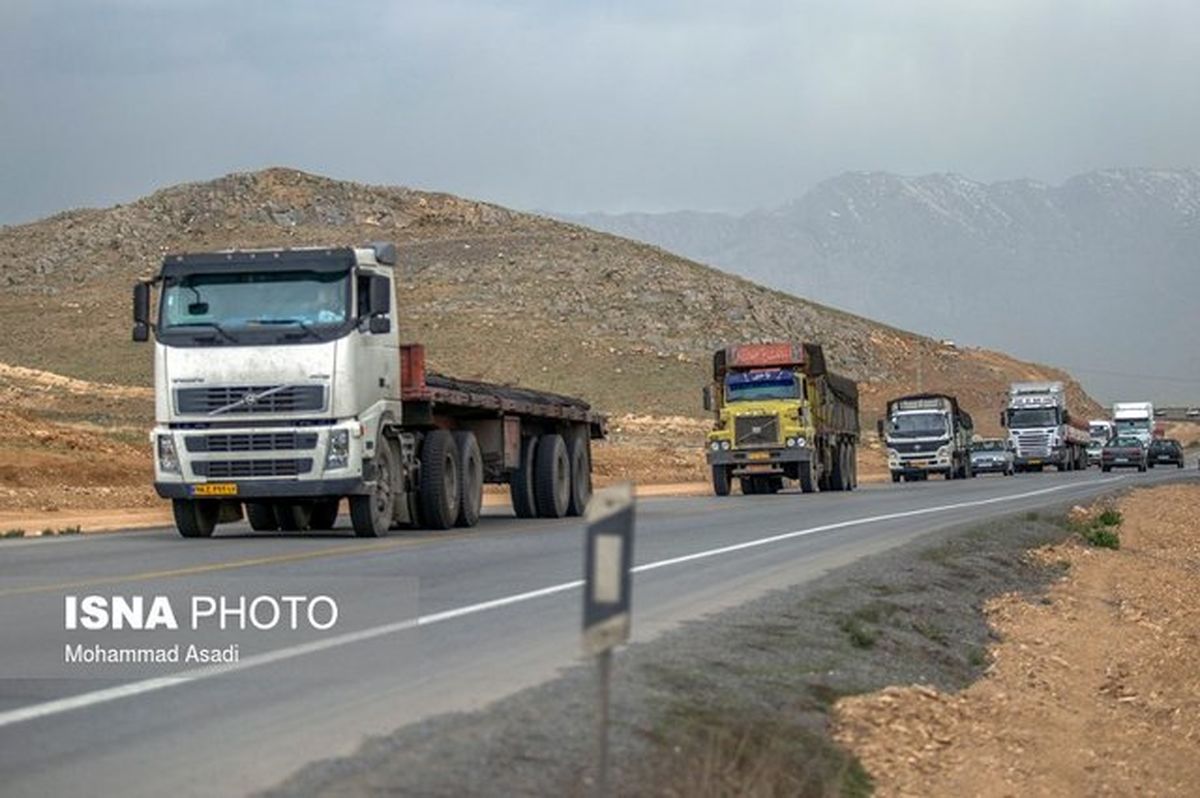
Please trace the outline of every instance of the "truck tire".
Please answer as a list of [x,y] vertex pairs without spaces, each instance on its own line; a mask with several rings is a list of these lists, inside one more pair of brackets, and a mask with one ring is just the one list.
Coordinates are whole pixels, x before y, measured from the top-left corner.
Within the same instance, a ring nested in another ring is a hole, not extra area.
[[813,461],[799,463],[798,476],[798,482],[803,493],[813,493],[816,487],[815,481],[813,475]]
[[314,530],[331,530],[335,527],[339,512],[340,498],[323,499],[314,503],[311,510],[309,527]]
[[459,458],[453,435],[448,430],[437,429],[426,434],[421,445],[419,491],[422,523],[426,528],[441,530],[448,529],[454,525],[459,515],[461,490]]
[[570,468],[570,491],[567,515],[574,517],[583,516],[592,493],[589,446],[586,430],[572,435],[567,445]]
[[834,445],[832,456],[832,468],[829,474],[828,481],[828,487],[823,489],[835,491],[840,491],[844,490],[843,482],[844,478],[844,466],[845,462],[844,449],[843,445],[839,442]]
[[541,435],[538,442],[535,464],[534,494],[539,518],[561,518],[565,516],[570,502],[571,482],[570,463],[563,437],[555,433]]
[[1147,471],[1148,466],[1146,464],[1138,465],[1138,469],[1139,473],[1143,473]]
[[758,485],[753,477],[740,477],[739,480],[740,489],[742,494],[747,496],[756,494]]
[[211,537],[215,528],[220,512],[220,501],[185,499],[173,499],[172,504],[173,514],[176,526],[181,536],[187,538],[204,538]]
[[534,472],[535,460],[538,438],[533,436],[522,439],[520,459],[517,469],[513,472],[510,478],[510,494],[513,508],[516,516],[523,519],[533,518],[537,516],[537,511],[534,493]]
[[278,531],[279,525],[272,503],[266,502],[246,502],[245,507],[246,516],[251,529],[257,532],[265,532]]
[[784,488],[783,477],[777,476],[773,476],[771,477],[764,477],[765,487],[765,493],[772,494],[777,494]]
[[850,490],[856,490],[859,484],[858,477],[858,470],[857,447],[856,443],[849,446],[849,460],[851,481],[850,482]]
[[281,531],[290,532],[306,531],[311,528],[312,504],[305,502],[279,502],[274,504],[274,511],[276,516],[278,527]]
[[472,527],[476,525],[481,513],[483,485],[483,467],[481,451],[475,433],[467,431],[455,431],[453,435],[458,454],[460,505],[455,524],[460,527]]
[[731,484],[730,467],[721,465],[714,465],[711,467],[713,491],[716,496],[724,497],[729,495],[731,491]]
[[892,483],[900,483],[902,478],[902,474],[894,471],[891,475]]
[[376,441],[374,463],[375,478],[369,494],[350,496],[349,502],[352,525],[357,537],[376,538],[387,536],[392,524],[395,498],[392,482],[399,464],[394,444],[388,439],[382,436]]

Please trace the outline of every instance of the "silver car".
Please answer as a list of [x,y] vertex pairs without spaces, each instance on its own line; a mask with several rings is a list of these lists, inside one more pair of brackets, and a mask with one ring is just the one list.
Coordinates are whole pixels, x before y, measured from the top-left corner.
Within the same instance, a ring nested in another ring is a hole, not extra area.
[[972,443],[971,452],[972,471],[977,474],[988,473],[999,473],[1010,476],[1015,473],[1013,452],[1010,445],[1006,440],[998,439],[980,439]]

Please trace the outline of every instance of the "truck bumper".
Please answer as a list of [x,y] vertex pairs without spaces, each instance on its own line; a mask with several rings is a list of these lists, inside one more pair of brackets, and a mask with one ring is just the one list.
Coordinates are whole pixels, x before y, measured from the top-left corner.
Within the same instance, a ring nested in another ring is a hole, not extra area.
[[1061,449],[1056,449],[1045,455],[1018,455],[1014,457],[1014,466],[1020,468],[1037,467],[1047,465],[1059,466],[1064,460],[1064,451]]
[[369,486],[360,478],[298,481],[294,480],[254,480],[232,481],[220,484],[235,486],[235,491],[216,495],[197,495],[197,488],[203,489],[208,483],[193,484],[156,481],[154,485],[157,494],[164,499],[210,498],[234,501],[249,499],[271,499],[292,498],[296,499],[336,497],[365,494],[369,492]]
[[810,447],[779,447],[777,448],[738,450],[734,449],[717,451],[708,450],[706,454],[707,463],[711,466],[733,466],[735,476],[740,473],[769,474],[783,474],[787,465],[812,462],[812,451]]

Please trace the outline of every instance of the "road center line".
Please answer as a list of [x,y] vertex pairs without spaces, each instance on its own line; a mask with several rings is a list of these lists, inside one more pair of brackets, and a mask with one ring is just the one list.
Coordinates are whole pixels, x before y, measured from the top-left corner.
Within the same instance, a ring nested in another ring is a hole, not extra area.
[[[583,586],[583,580],[573,580],[491,600],[280,649],[248,657],[234,664],[197,669],[169,676],[158,677],[51,701],[0,713],[0,728],[58,714],[253,668],[421,627],[428,626],[573,590]],[[1098,480],[1061,485],[1016,494],[859,518],[784,533],[634,566],[635,574],[781,542],[828,531],[956,510],[1017,501],[1067,490],[1090,488],[1123,480],[1123,475]]]

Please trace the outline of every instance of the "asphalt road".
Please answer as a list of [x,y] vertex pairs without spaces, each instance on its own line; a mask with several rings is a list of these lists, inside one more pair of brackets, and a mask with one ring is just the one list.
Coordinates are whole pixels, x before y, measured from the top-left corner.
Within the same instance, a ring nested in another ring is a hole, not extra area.
[[[273,785],[309,761],[350,752],[367,736],[448,711],[468,710],[545,679],[580,660],[582,529],[578,521],[530,522],[490,515],[470,532],[405,534],[375,542],[344,536],[255,536],[236,526],[212,540],[185,541],[167,529],[45,540],[0,541],[0,796],[242,794]],[[1054,473],[865,487],[855,493],[643,500],[638,506],[634,593],[634,635],[638,640],[777,587],[807,581],[848,562],[947,526],[1074,502],[1127,486],[1198,477],[1195,470],[1158,469],[1147,474]],[[339,604],[338,624],[328,630],[196,637],[203,643],[239,641],[240,662],[224,666],[178,665],[109,674],[63,663],[64,640],[144,647],[162,643],[166,631],[64,632],[65,595],[163,596],[176,608],[187,608],[193,595],[329,595]]]

